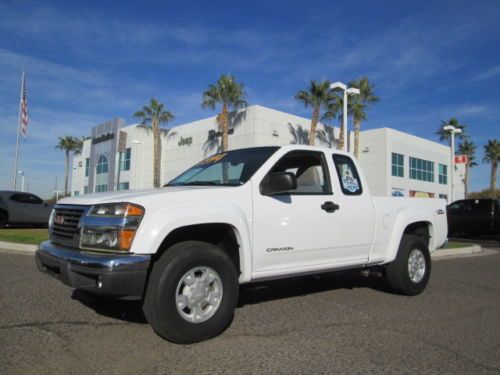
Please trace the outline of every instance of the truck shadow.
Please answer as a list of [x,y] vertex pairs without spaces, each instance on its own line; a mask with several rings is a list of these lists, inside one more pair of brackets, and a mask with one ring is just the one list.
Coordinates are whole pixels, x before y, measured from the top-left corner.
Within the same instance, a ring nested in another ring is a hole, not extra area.
[[367,288],[377,290],[386,293],[392,293],[384,278],[372,276],[366,277],[361,276],[359,271],[349,270],[310,276],[304,276],[286,279],[241,285],[238,307],[275,300],[290,298],[343,289]]
[[[368,288],[387,293],[392,293],[384,278],[372,276],[366,277],[361,276],[358,271],[342,271],[311,276],[306,276],[241,285],[237,308],[269,301],[291,298],[342,289]],[[124,321],[141,324],[148,324],[142,310],[142,303],[140,299],[131,300],[90,295],[79,290],[74,290],[71,297],[100,315]]]

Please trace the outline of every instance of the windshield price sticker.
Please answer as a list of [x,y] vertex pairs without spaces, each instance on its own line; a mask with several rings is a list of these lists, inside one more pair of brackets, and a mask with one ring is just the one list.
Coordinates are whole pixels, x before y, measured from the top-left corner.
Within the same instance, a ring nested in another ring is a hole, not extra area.
[[198,164],[199,166],[204,165],[214,164],[218,162],[224,158],[227,154],[228,153],[223,153],[221,154],[217,154],[205,159]]

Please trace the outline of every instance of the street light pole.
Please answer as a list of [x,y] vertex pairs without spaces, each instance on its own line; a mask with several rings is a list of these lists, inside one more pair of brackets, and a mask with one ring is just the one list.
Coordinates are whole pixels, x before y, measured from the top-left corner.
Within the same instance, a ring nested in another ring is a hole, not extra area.
[[21,191],[24,192],[25,182],[25,175],[23,171],[18,171],[18,174],[21,174],[22,178]]
[[447,125],[443,127],[443,130],[450,132],[451,137],[450,152],[450,181],[451,179],[450,186],[450,203],[453,203],[454,199],[454,168],[455,146],[455,134],[459,134],[462,133],[462,130],[451,125]]
[[359,89],[355,88],[349,88],[344,84],[340,82],[335,82],[330,85],[330,89],[339,89],[343,90],[343,126],[344,130],[343,135],[343,151],[348,152],[347,138],[348,128],[347,124],[348,112],[348,95],[359,95],[360,93]]

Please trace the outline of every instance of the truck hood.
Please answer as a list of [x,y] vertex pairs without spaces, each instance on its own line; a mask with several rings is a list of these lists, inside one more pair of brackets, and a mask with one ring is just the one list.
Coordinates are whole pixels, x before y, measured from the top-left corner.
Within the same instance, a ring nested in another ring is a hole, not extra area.
[[238,187],[216,186],[179,186],[175,187],[168,187],[152,189],[135,190],[127,191],[98,193],[92,194],[87,194],[83,196],[76,196],[64,198],[56,202],[59,204],[84,205],[89,205],[106,203],[127,202],[142,204],[144,200],[148,200],[155,197],[162,198],[169,198],[171,199],[182,193],[182,195],[188,194],[193,197],[197,197],[202,191],[205,192],[220,191],[224,189],[234,189]]

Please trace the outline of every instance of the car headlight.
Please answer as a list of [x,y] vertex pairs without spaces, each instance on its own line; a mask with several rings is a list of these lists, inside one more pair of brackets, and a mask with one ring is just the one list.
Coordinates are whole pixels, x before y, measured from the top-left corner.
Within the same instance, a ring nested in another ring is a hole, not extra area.
[[80,236],[80,248],[94,250],[123,251],[129,251],[131,247],[137,229],[145,212],[144,208],[140,206],[128,203],[115,203],[111,204],[101,204],[92,206],[87,215],[83,218]]

